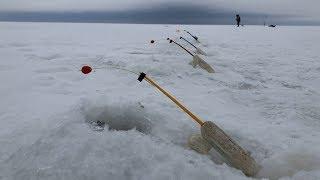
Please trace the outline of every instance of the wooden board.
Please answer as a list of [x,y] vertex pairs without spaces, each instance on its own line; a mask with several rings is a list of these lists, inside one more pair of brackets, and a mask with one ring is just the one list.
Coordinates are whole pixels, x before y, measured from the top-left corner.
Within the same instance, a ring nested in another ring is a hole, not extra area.
[[229,164],[238,169],[248,176],[254,176],[257,172],[259,170],[259,166],[258,165],[255,161],[250,155],[250,154],[241,147],[233,140],[221,129],[216,125],[212,122],[208,121],[201,126],[201,133],[202,137],[214,147],[229,163]]

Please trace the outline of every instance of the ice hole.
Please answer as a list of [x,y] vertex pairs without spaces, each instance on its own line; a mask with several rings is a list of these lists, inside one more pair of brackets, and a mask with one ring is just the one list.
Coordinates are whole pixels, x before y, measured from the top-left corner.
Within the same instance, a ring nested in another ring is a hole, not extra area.
[[90,124],[90,125],[94,130],[101,131],[107,128],[110,130],[123,131],[136,130],[140,132],[145,134],[149,134],[151,130],[151,123],[147,117],[145,112],[140,107],[132,106],[105,106],[103,107],[94,107],[86,111],[86,122]]

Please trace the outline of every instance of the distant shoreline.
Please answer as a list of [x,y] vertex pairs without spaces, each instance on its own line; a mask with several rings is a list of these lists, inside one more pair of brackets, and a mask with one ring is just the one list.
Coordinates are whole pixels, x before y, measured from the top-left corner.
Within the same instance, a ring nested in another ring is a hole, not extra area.
[[[190,25],[209,26],[236,26],[233,24],[204,24],[198,23],[200,24],[184,23],[148,23],[130,22],[113,22],[91,21],[40,21],[36,20],[32,21],[22,21],[4,20],[0,20],[0,23],[43,23],[57,23],[84,24],[128,24],[147,25]],[[303,26],[308,27],[308,26],[312,27],[316,27],[320,26],[320,23],[319,25],[315,24],[306,25],[302,24],[277,24],[277,27],[294,26],[298,26],[296,27]],[[256,24],[247,24],[243,26],[262,26],[264,25]]]

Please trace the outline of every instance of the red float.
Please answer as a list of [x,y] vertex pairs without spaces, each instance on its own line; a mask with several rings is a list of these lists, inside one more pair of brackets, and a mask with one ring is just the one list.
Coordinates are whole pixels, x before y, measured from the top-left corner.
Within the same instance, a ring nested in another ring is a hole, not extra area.
[[81,70],[83,74],[89,74],[92,70],[93,69],[89,66],[85,65],[86,66],[83,66]]

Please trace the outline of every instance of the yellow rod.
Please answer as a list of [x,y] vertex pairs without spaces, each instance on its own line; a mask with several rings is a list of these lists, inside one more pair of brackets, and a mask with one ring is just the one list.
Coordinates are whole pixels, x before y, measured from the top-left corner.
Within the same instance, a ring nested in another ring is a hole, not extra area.
[[169,98],[179,107],[186,113],[201,126],[205,123],[200,119],[200,118],[195,115],[190,111],[182,104],[173,96],[168,92],[162,88],[154,81],[150,78],[146,76],[145,77],[145,78],[150,84],[154,86]]

